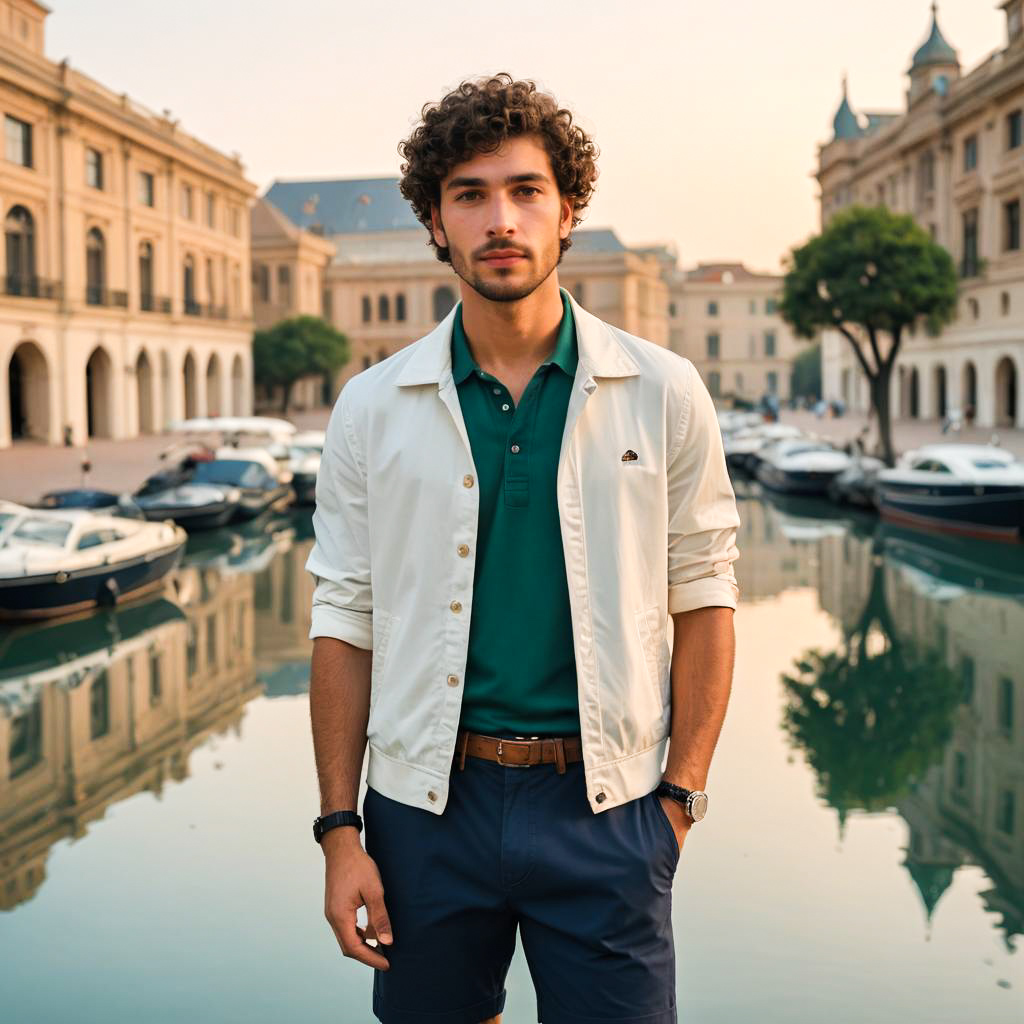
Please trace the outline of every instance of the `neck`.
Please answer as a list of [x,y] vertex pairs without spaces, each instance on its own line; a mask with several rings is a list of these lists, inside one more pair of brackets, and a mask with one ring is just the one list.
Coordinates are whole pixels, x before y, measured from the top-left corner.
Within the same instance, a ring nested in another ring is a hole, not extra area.
[[563,314],[563,306],[558,284],[557,271],[552,271],[548,278],[526,298],[513,302],[497,302],[486,299],[465,283],[460,281],[463,325],[467,338],[471,339],[473,355],[481,366],[517,366],[542,363],[553,351],[557,333]]

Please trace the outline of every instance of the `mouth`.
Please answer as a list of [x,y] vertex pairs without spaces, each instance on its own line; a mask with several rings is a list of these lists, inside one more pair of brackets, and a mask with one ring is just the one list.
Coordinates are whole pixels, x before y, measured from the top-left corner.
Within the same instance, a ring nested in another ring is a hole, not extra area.
[[488,253],[481,257],[482,261],[493,267],[506,267],[511,266],[520,261],[526,258],[521,252],[514,250],[497,250]]

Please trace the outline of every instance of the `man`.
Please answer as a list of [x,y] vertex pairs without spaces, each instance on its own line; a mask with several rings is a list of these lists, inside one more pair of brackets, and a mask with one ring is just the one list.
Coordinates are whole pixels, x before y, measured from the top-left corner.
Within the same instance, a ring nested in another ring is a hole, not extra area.
[[[322,807],[314,828],[326,859],[326,915],[345,954],[374,968],[373,1011],[382,1024],[472,1024],[501,1021],[506,973],[520,931],[544,1024],[668,1024],[677,1020],[670,889],[683,841],[708,804],[703,788],[726,709],[733,667],[737,512],[711,398],[689,360],[600,322],[559,288],[556,269],[594,189],[596,148],[567,112],[531,84],[502,76],[463,84],[430,108],[404,145],[402,191],[429,232],[431,245],[458,276],[462,301],[430,334],[348,381],[332,413],[317,489],[316,540],[307,565],[315,577],[311,714]],[[366,850],[356,808],[367,741]]]

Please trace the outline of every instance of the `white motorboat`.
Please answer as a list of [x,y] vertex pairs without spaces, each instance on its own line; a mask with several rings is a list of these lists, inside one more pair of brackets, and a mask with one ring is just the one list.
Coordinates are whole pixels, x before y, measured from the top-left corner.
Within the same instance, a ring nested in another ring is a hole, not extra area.
[[803,438],[777,441],[760,449],[756,477],[766,487],[795,494],[812,495],[824,495],[833,479],[850,466],[853,460],[850,456],[825,442]]

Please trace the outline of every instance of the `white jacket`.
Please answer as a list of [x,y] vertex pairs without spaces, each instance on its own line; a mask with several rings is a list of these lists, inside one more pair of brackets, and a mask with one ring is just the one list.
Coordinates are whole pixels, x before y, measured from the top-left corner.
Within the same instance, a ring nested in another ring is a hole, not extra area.
[[[670,725],[671,614],[706,606],[736,607],[738,590],[732,567],[739,519],[715,410],[705,385],[690,360],[601,322],[571,299],[580,357],[566,417],[557,473],[557,496],[572,618],[587,795],[594,813],[649,793],[661,778]],[[310,637],[334,637],[373,651],[368,740],[368,784],[393,799],[440,814],[445,808],[460,711],[472,608],[479,495],[477,475],[450,365],[454,309],[431,333],[347,381],[332,412],[316,489],[315,536],[306,567],[316,577]],[[639,458],[622,461],[628,449]]]

